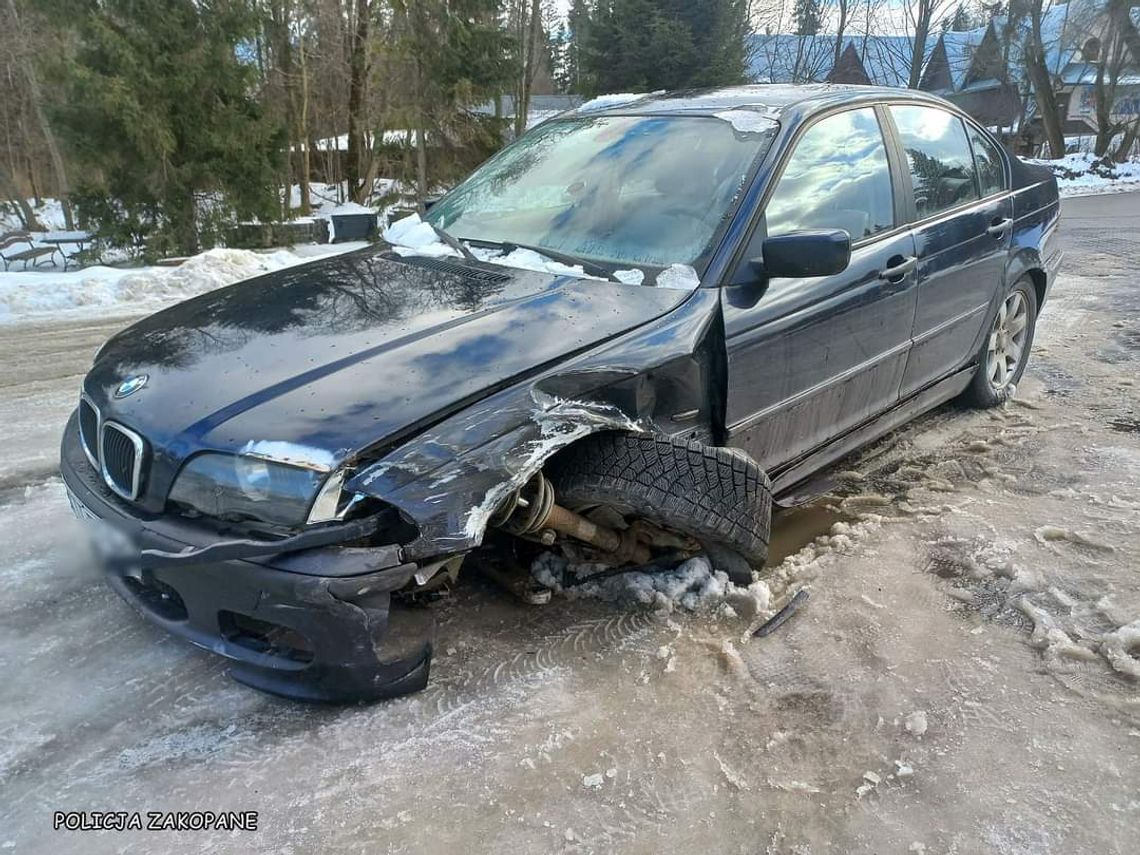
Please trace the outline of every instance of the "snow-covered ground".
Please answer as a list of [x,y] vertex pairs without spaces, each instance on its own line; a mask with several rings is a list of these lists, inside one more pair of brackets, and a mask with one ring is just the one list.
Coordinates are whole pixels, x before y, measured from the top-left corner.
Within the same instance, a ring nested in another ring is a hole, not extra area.
[[[751,595],[724,609],[716,578],[700,565],[656,582],[633,578],[540,607],[523,606],[472,575],[435,608],[440,621],[431,683],[424,693],[367,707],[325,708],[282,702],[231,683],[220,660],[149,626],[105,587],[86,562],[55,468],[58,434],[95,347],[119,325],[108,321],[10,325],[0,335],[0,418],[10,439],[0,450],[0,645],[4,652],[0,712],[1,852],[445,851],[688,852],[1132,853],[1140,821],[1140,632],[1140,388],[1136,381],[1140,359],[1140,194],[1065,202],[1061,230],[1068,261],[1044,313],[1030,367],[1013,404],[988,413],[942,408],[838,466],[834,494],[774,521],[773,570]],[[258,810],[257,833],[52,832],[53,810]],[[805,587],[811,598],[787,624],[765,639],[749,635],[759,615]],[[664,605],[672,603],[693,593],[695,612]]]
[[1055,160],[1040,159],[1027,162],[1046,166],[1053,170],[1057,177],[1060,194],[1064,197],[1072,197],[1122,192],[1140,189],[1140,159],[1133,159],[1123,163],[1106,162],[1087,152],[1077,152]]

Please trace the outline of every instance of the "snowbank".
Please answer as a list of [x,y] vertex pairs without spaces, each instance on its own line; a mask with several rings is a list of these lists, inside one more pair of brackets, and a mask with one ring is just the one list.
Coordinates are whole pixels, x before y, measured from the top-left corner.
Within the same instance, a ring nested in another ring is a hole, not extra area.
[[0,325],[34,320],[121,316],[147,313],[235,282],[309,261],[315,255],[338,254],[364,245],[349,243],[327,248],[308,247],[302,252],[279,250],[267,253],[235,249],[212,249],[192,257],[178,267],[113,268],[98,266],[66,272],[45,272],[27,271],[0,273]]
[[1056,160],[1028,160],[1027,162],[1045,166],[1051,169],[1057,177],[1060,196],[1071,197],[1120,192],[1140,189],[1140,160],[1135,159],[1122,163],[1114,163],[1108,158],[1097,158],[1089,153],[1073,153]]

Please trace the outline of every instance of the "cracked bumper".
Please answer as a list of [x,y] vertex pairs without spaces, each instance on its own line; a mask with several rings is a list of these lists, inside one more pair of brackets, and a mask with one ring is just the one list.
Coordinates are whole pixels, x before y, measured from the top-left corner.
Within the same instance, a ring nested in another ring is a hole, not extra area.
[[[119,558],[103,559],[103,569],[111,587],[153,624],[229,660],[232,677],[254,688],[299,700],[342,702],[380,699],[423,689],[428,679],[435,623],[430,610],[396,605],[390,594],[405,585],[419,567],[399,561],[399,550],[326,546],[283,554],[158,564]],[[61,472],[76,514],[91,519],[99,542],[113,541],[138,555],[145,551],[174,552],[211,545],[208,535],[184,521],[169,518],[141,519],[107,489],[82,452],[74,415],[66,430],[61,451]]]

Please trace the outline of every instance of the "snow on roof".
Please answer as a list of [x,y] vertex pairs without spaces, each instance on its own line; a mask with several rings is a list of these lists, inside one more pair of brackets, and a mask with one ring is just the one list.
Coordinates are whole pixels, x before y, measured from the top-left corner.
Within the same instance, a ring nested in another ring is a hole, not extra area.
[[948,66],[955,91],[960,89],[972,62],[975,50],[981,43],[989,25],[966,31],[948,31],[941,36],[946,53]]
[[[749,77],[756,82],[781,83],[821,82],[827,79],[833,65],[835,53],[835,36],[828,34],[809,36],[779,34],[753,36],[750,41]],[[843,51],[849,45],[853,46],[873,84],[887,86],[906,86],[909,80],[913,39],[905,36],[861,36],[845,37]],[[929,39],[924,51],[924,62],[932,52],[936,39]]]
[[[749,76],[753,81],[769,83],[801,83],[827,80],[835,55],[835,37],[832,33],[809,36],[778,34],[751,36]],[[1066,3],[1056,3],[1044,11],[1041,23],[1042,38],[1047,66],[1053,75],[1068,74],[1072,82],[1083,82],[1082,71],[1071,68],[1085,40],[1082,33],[1095,36],[1103,25],[1105,0],[1070,0]],[[909,36],[871,36],[845,37],[843,50],[853,44],[868,76],[875,85],[906,86],[909,80],[912,40]],[[948,31],[928,39],[923,58],[924,66],[928,63],[937,44],[944,47],[954,92],[964,87],[977,51],[991,25],[1000,40],[1009,24],[1008,16],[997,16],[983,26],[967,31]],[[1021,55],[1022,37],[1011,38],[1008,67],[1011,78],[1018,83],[1024,82],[1025,70]],[[1140,22],[1140,5],[1131,8],[1131,16]],[[1022,30],[1030,25],[1026,18],[1017,26]],[[979,79],[970,83],[973,88],[984,81]]]

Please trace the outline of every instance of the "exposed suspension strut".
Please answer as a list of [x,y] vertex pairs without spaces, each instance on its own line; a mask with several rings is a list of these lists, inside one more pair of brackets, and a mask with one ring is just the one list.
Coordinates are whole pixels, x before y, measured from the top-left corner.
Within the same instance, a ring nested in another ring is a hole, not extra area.
[[558,533],[586,543],[603,552],[610,553],[618,562],[648,563],[652,557],[649,548],[638,540],[636,526],[619,531],[598,524],[556,503],[553,486],[542,472],[538,472],[520,488],[507,497],[490,520],[491,524],[513,535],[536,540],[546,545],[553,544]]

